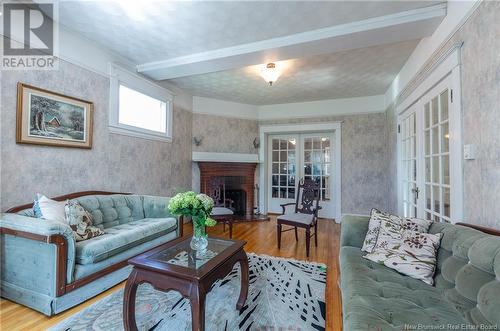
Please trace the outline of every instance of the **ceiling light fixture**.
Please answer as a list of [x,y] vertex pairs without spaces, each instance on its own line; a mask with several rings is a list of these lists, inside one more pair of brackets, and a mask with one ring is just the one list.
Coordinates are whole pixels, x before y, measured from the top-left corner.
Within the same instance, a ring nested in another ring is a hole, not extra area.
[[271,87],[276,80],[277,82],[277,80],[281,73],[276,67],[275,63],[268,63],[266,66],[261,69],[261,75],[265,81],[269,83]]
[[115,2],[119,4],[126,13],[128,17],[135,21],[141,21],[145,20],[145,15],[146,3],[144,2],[140,2],[136,0],[121,0],[119,1],[115,0]]

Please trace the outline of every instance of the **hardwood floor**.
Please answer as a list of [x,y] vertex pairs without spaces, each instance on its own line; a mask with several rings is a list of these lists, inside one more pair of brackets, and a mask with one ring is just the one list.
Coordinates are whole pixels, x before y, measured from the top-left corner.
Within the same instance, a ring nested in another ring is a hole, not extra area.
[[[271,221],[255,223],[238,223],[233,226],[233,237],[247,241],[245,251],[261,254],[319,262],[326,264],[328,268],[327,275],[326,300],[327,314],[327,330],[342,330],[342,325],[340,293],[337,286],[338,278],[338,260],[340,225],[336,224],[331,220],[321,219],[318,224],[319,230],[318,245],[317,249],[312,242],[310,258],[306,259],[305,252],[305,235],[303,231],[299,231],[299,241],[296,243],[293,230],[282,234],[282,249],[278,250],[276,240],[276,224],[275,217],[271,217]],[[4,331],[19,330],[45,330],[124,286],[124,281],[109,290],[71,309],[50,318],[33,310],[4,299],[0,299],[0,330]],[[217,225],[216,227],[209,229],[209,235],[222,236],[227,236],[227,226],[224,234],[222,230],[222,225]],[[184,225],[184,235],[192,234],[192,227],[189,223]]]

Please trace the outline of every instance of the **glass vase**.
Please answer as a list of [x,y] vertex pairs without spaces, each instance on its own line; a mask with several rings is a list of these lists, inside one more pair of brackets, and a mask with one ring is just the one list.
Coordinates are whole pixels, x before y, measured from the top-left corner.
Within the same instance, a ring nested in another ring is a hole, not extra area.
[[206,234],[205,220],[200,218],[196,218],[194,217],[192,218],[193,226],[193,236],[191,240],[190,245],[191,249],[198,251],[202,251],[206,249],[208,245],[207,232]]

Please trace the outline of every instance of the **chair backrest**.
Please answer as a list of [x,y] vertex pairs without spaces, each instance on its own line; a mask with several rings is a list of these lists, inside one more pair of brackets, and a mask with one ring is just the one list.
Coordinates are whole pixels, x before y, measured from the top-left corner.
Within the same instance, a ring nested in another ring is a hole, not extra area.
[[298,185],[298,190],[296,200],[295,213],[314,214],[318,209],[320,197],[320,185],[319,180],[305,179],[302,178]]
[[217,207],[225,207],[226,202],[225,193],[225,181],[223,177],[213,177],[208,180],[206,194],[212,198],[214,202],[214,206]]

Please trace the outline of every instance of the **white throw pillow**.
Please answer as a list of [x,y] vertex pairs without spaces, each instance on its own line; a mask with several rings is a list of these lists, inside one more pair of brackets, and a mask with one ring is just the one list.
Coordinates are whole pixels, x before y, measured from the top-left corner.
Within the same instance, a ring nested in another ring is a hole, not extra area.
[[392,226],[402,228],[409,231],[414,231],[423,233],[427,233],[432,223],[432,220],[427,220],[415,218],[406,218],[380,211],[380,210],[373,208],[371,212],[371,215],[369,223],[369,227],[364,240],[362,250],[368,253],[372,253],[376,244],[381,226],[382,222],[392,222]]
[[37,197],[34,203],[33,209],[36,217],[42,218],[47,220],[51,220],[67,224],[66,220],[65,211],[65,206],[68,200],[60,202],[50,199],[43,195],[37,193]]
[[386,221],[390,221],[390,215],[379,210],[374,208],[372,208],[370,217],[368,230],[366,234],[364,242],[361,250],[366,252],[371,253],[376,243],[380,228],[380,224],[382,220]]
[[436,257],[442,235],[441,233],[436,234],[424,233],[408,230],[403,227],[398,226],[391,222],[382,222],[376,245],[372,253],[366,254],[363,258],[382,264],[403,274],[413,278],[421,280],[430,285],[434,284],[434,275],[436,267]]

